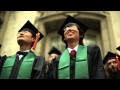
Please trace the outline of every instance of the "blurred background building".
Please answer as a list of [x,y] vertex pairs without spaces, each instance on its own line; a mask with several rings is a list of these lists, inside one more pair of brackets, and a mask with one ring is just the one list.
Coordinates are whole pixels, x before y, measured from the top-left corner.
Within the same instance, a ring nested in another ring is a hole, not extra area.
[[116,52],[120,54],[116,49],[116,47],[120,46],[120,11],[0,11],[0,42],[1,46],[0,51],[0,55],[12,55],[18,51],[19,49],[19,47],[17,43],[17,34],[19,29],[24,25],[27,20],[29,20],[42,32],[45,37],[39,42],[38,42],[35,52],[38,55],[44,55],[46,58],[47,61],[48,57],[48,52],[52,46],[54,46],[60,50],[62,51],[65,49],[65,45],[61,40],[61,36],[57,34],[57,32],[63,23],[66,18],[66,15],[70,15],[74,17],[79,20],[85,24],[89,27],[89,30],[86,32],[84,40],[85,45],[94,44],[98,45],[100,47],[102,55],[102,57],[104,57],[108,51]]

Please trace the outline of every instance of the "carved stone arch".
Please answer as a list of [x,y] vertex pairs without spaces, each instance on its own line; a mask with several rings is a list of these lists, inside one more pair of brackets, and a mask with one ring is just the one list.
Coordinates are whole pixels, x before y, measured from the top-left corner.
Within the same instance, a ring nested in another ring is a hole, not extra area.
[[[108,12],[104,12],[100,13],[101,12],[97,13],[85,12],[83,12],[81,13],[76,16],[75,17],[79,19],[80,18],[84,20],[88,20],[87,21],[83,23],[86,23],[90,28],[90,29],[94,28],[92,29],[99,31],[101,39],[101,44],[102,42],[101,46],[102,44],[103,52],[102,51],[103,55],[104,57],[105,55],[108,51],[114,51],[115,47],[116,46],[112,43],[115,43],[114,40],[115,42],[115,39],[112,33],[113,31],[113,27],[112,29],[110,14]],[[99,26],[99,28],[93,27],[95,26]],[[86,22],[91,22],[89,24]]]
[[[105,38],[107,42],[108,39],[109,41],[109,37],[108,33],[102,32],[104,31],[108,31],[107,23],[106,19],[106,15],[102,13],[98,12],[100,13],[96,12],[97,13],[89,12],[80,12],[82,13],[77,14],[79,15],[73,16],[88,26],[89,28],[86,33],[85,35],[87,36],[87,34],[90,35],[94,34],[93,33],[97,35],[97,38],[99,35],[99,41],[96,41],[100,43],[96,44],[99,46],[101,50],[102,56],[104,56],[107,51],[110,50],[110,45],[109,47],[110,43],[111,42],[108,42],[104,43]],[[106,44],[108,48],[107,50],[106,48]],[[102,21],[103,19],[103,23]],[[104,22],[104,26],[103,24]],[[103,28],[104,27],[106,28]],[[104,35],[106,36],[103,36]]]
[[[40,29],[45,36],[44,39],[44,43],[41,44],[45,47],[40,49],[44,52],[41,52],[41,54],[47,57],[48,57],[47,52],[49,51],[50,47],[49,48],[46,46],[49,46],[47,42],[49,41],[47,39],[49,35],[52,35],[49,33],[53,32],[56,34],[53,34],[60,37],[57,33],[58,30],[64,21],[66,17],[64,14],[59,14],[55,15],[51,15],[43,18],[41,18],[35,22],[39,24],[38,25],[39,31]],[[43,27],[45,28],[40,28]]]
[[[102,48],[103,52],[102,52],[104,57],[104,55],[105,55],[107,51],[112,51],[115,49],[112,49],[116,47],[112,44],[114,40],[114,36],[112,37],[110,37],[113,31],[111,23],[111,20],[108,12],[100,11],[61,11],[55,12],[54,10],[51,14],[50,12],[52,11],[49,11],[50,14],[42,14],[42,16],[38,19],[37,19],[35,23],[43,24],[44,28],[45,26],[44,31],[45,31],[44,34],[46,37],[48,33],[53,31],[57,31],[60,27],[64,21],[66,17],[66,15],[73,15],[73,17],[77,18],[77,19],[82,21],[84,23],[90,27],[90,29],[93,29],[98,31],[100,35],[101,39]],[[46,11],[42,12],[45,13],[45,12]]]

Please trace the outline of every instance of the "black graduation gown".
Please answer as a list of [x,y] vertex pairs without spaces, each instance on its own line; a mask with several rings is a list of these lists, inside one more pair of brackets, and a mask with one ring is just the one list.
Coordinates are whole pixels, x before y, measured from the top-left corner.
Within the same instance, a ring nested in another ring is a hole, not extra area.
[[[34,59],[32,70],[30,79],[44,79],[44,77],[46,73],[46,64],[45,57],[41,56],[36,56],[35,61]],[[10,75],[9,79],[17,79],[17,77],[21,64],[24,59],[24,57],[21,58],[21,60],[18,60],[18,56],[16,56],[15,62]],[[7,56],[3,56],[0,61],[0,72],[1,74],[2,67],[4,63],[7,58]]]
[[[88,46],[87,47],[88,62],[88,66],[89,70],[88,68],[89,74],[89,79],[105,79],[105,71],[103,65],[101,54],[101,52],[98,46],[94,45],[90,45]],[[58,66],[60,57],[59,57],[54,60],[53,61],[50,65],[49,63],[49,68],[47,72],[46,78],[49,79],[58,79]]]
[[113,72],[109,73],[110,74],[108,78],[107,76],[107,79],[120,79],[120,71],[116,72],[112,73]]

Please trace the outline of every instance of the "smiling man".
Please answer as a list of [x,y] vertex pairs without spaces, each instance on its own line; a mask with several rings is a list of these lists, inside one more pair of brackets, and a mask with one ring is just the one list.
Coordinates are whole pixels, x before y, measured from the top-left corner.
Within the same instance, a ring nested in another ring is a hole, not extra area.
[[38,41],[39,41],[44,37],[40,31],[35,27],[34,28],[34,24],[33,26],[30,21],[27,21],[22,28],[18,31],[17,40],[18,43],[20,47],[20,51],[19,51],[15,54],[14,55],[5,57],[0,60],[0,79],[43,79],[45,74],[46,68],[45,58],[42,56],[36,56],[31,50],[31,48],[34,49]]
[[[85,33],[87,31],[88,27],[84,24],[80,22],[74,18],[70,16],[68,16],[61,28],[58,32],[62,37],[62,41],[66,44],[66,50],[61,54],[60,58],[56,58],[56,60],[53,60],[50,67],[54,67],[52,69],[48,70],[48,72],[47,73],[49,78],[54,79],[105,79],[105,74],[102,60],[101,56],[101,52],[98,46],[94,45],[96,46],[91,45],[87,46],[83,45],[82,41]],[[59,61],[59,64],[56,63]]]

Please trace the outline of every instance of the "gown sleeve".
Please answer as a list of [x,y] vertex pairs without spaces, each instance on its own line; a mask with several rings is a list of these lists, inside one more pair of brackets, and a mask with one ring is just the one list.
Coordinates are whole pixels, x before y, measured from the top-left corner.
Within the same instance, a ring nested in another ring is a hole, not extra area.
[[52,62],[48,64],[48,68],[46,76],[46,79],[58,79],[58,69],[59,61],[60,57],[58,57],[53,60],[52,61]]
[[37,57],[39,56],[37,56],[34,63],[33,68],[33,70],[31,75],[31,79],[44,79],[46,72],[46,64],[45,57],[41,56]]
[[7,57],[6,55],[2,56],[1,55],[0,62],[0,72],[1,74],[2,67]]
[[100,49],[98,46],[94,45],[90,45],[89,47],[88,45],[88,55],[89,69],[89,75],[90,79],[105,79],[105,72],[103,63]]

